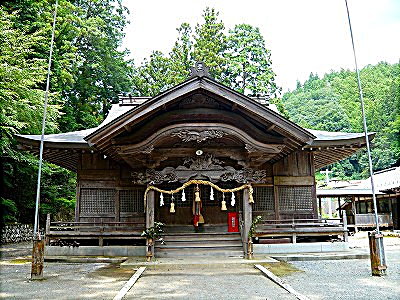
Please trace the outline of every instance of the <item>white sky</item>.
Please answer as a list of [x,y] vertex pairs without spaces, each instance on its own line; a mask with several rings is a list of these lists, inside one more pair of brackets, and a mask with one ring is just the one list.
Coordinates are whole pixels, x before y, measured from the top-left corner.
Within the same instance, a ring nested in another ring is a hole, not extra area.
[[[123,4],[130,10],[130,23],[127,28],[124,46],[130,50],[137,65],[154,50],[159,50],[166,54],[170,51],[177,37],[176,29],[183,22],[191,23],[193,31],[196,23],[200,22],[203,9],[208,6],[216,8],[227,30],[233,28],[235,24],[246,23],[259,28],[266,41],[266,46],[272,52],[272,66],[277,76],[277,82],[284,90],[296,88],[296,80],[305,81],[311,72],[321,75],[327,72],[344,68],[354,69],[354,65],[345,4],[344,0],[249,0],[245,1],[231,0],[172,0],[166,1],[144,0],[124,0]],[[360,67],[382,61],[393,63],[399,62],[400,54],[400,0],[348,0],[356,47],[358,62]]]

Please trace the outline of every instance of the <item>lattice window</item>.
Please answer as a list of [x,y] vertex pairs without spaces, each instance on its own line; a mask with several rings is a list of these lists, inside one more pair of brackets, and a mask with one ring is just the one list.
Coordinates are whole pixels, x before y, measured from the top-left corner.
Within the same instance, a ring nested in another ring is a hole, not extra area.
[[295,187],[295,196],[297,200],[296,203],[296,209],[299,210],[313,210],[312,191],[312,187],[306,186],[302,186],[304,187]]
[[273,187],[265,186],[256,186],[258,187],[254,187],[253,191],[254,205],[253,210],[258,211],[273,211],[275,210],[274,201],[274,189]]
[[278,190],[279,198],[279,206],[280,210],[284,211],[307,210],[313,210],[312,195],[312,187],[308,186],[279,186]]
[[144,210],[144,189],[142,188],[136,188],[138,189],[126,190],[122,190],[119,192],[120,208],[120,212],[123,213],[142,213]]
[[109,215],[115,213],[115,193],[116,193],[115,189],[103,189],[89,188],[85,188],[80,190],[80,211],[82,215],[94,215],[92,216],[101,215]]

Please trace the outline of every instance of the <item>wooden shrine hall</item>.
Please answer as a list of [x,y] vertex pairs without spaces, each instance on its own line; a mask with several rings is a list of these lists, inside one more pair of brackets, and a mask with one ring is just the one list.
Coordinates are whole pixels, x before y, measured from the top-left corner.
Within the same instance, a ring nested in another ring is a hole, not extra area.
[[[212,79],[203,63],[197,63],[186,81],[153,97],[120,96],[120,104],[113,104],[107,117],[98,127],[74,132],[45,135],[44,158],[48,161],[77,173],[77,198],[74,222],[48,222],[46,231],[48,240],[80,240],[82,245],[95,241],[99,245],[145,245],[140,235],[144,229],[153,227],[155,222],[165,223],[166,246],[156,244],[156,253],[174,253],[174,239],[168,240],[168,235],[192,235],[193,244],[207,247],[218,236],[232,239],[230,245],[243,254],[252,222],[256,216],[263,216],[253,236],[267,243],[290,238],[293,243],[298,239],[309,236],[315,237],[345,235],[347,230],[342,221],[319,220],[318,214],[314,170],[344,159],[365,146],[364,134],[318,131],[302,128],[279,114],[274,106],[255,98],[250,98]],[[38,154],[40,135],[16,135],[21,149]]]

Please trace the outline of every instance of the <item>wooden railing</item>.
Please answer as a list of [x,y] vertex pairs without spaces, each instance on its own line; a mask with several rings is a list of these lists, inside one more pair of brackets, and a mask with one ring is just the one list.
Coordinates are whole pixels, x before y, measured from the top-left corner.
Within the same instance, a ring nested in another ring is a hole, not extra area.
[[346,242],[348,237],[347,220],[345,214],[343,219],[295,219],[273,220],[263,220],[257,227],[256,232],[256,236],[261,237],[281,237],[288,236],[292,237],[292,242],[296,243],[297,236],[317,236],[338,235],[342,235]]
[[141,235],[145,227],[145,222],[104,222],[100,221],[88,222],[50,222],[50,215],[48,215],[46,225],[46,243],[49,244],[53,240],[67,240],[98,239],[99,245],[102,246],[104,239],[144,239]]
[[[351,222],[352,225],[358,226],[363,227],[361,226],[368,227],[374,227],[375,225],[375,216],[372,212],[367,214],[356,214],[354,219],[354,216],[348,216],[350,217],[349,223]],[[393,222],[392,215],[389,213],[382,213],[378,214],[378,221],[380,226],[389,227],[389,226],[393,226]]]

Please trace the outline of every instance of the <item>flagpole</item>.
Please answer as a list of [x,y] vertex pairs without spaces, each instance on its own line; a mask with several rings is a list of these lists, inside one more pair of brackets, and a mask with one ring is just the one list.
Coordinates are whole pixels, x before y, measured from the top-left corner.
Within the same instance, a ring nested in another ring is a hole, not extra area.
[[[357,62],[355,46],[352,29],[349,10],[347,0],[345,0],[346,7],[349,27],[352,45],[355,67],[356,70],[358,87],[361,105],[363,124],[365,139],[366,143],[370,177],[375,219],[376,233],[373,234],[373,239],[376,241],[371,244],[371,238],[370,237],[371,264],[373,259],[373,250],[375,255],[377,250],[378,252],[380,261],[378,270],[380,275],[385,275],[386,266],[385,261],[385,252],[384,252],[382,235],[380,234],[378,213],[377,210],[377,203],[374,183],[373,172],[373,168],[371,156],[369,136],[368,135],[368,130],[366,122],[365,110],[364,105],[363,92],[361,84],[360,74]],[[373,243],[377,249],[372,249]],[[374,270],[372,270],[373,275],[378,275],[374,273]]]
[[44,243],[40,236],[39,223],[40,190],[41,184],[41,179],[43,156],[44,140],[44,136],[46,121],[49,89],[51,68],[51,64],[53,51],[55,30],[57,12],[58,4],[58,0],[56,0],[54,12],[51,40],[47,74],[46,86],[44,103],[42,125],[40,144],[39,157],[39,162],[36,195],[35,214],[33,236],[32,266],[31,273],[31,279],[43,279],[43,267]]

